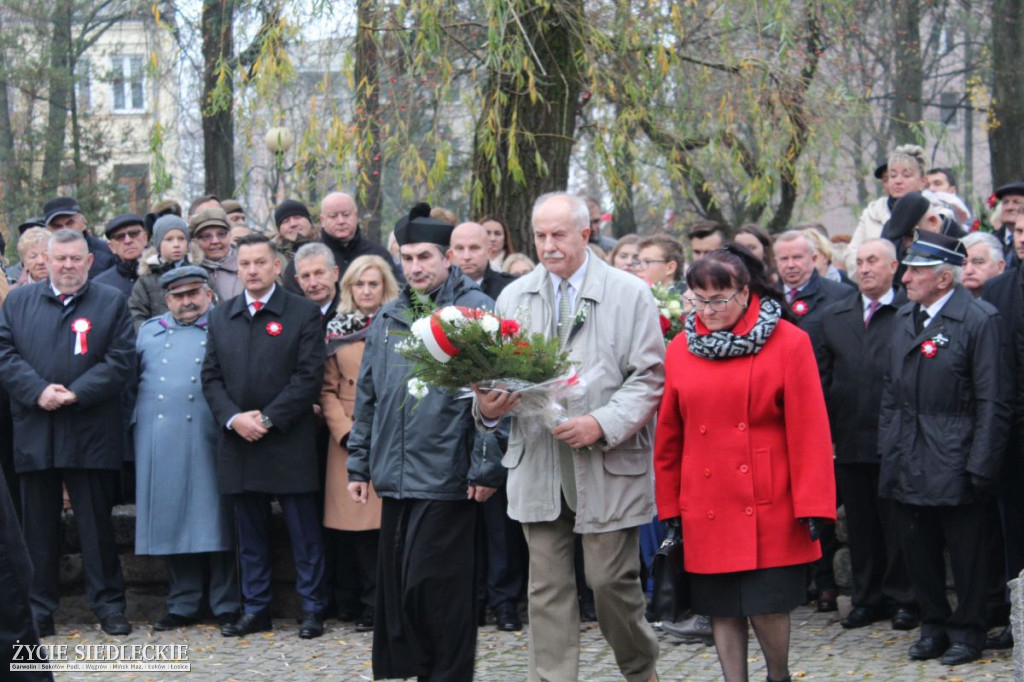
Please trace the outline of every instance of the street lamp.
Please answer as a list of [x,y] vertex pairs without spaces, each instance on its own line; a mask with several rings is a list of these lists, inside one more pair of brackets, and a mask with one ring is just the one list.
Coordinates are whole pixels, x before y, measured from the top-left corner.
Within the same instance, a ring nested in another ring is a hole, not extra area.
[[280,203],[283,199],[282,175],[284,154],[290,149],[293,143],[293,135],[289,128],[277,126],[269,129],[266,134],[264,139],[266,147],[275,157],[275,161],[272,188],[272,206]]

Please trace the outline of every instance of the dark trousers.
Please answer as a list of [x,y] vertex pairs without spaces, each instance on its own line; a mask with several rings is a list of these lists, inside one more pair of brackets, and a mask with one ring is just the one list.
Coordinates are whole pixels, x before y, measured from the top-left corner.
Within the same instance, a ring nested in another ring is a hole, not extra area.
[[[928,507],[895,503],[901,540],[909,576],[922,618],[921,636],[948,637],[952,643],[962,642],[979,649],[984,647],[986,636],[985,607],[986,577],[988,573],[988,556],[985,552],[986,535],[984,525],[987,518],[986,503]],[[957,600],[957,610],[951,610],[945,591],[944,547],[949,552]]]
[[185,617],[200,617],[204,587],[208,577],[210,606],[214,615],[233,614],[239,610],[240,600],[236,557],[233,551],[168,555],[165,559],[169,577],[168,612]]
[[1022,444],[1018,441],[1004,459],[1003,482],[998,499],[1004,543],[1005,557],[1005,573],[1008,579],[1016,578],[1024,569],[1024,493],[1024,454],[1020,451]]
[[477,637],[474,558],[477,516],[476,503],[468,501],[402,500],[383,498],[381,523],[377,602],[372,658],[374,678],[401,678],[417,676],[420,681],[457,682],[472,680]]
[[[271,499],[276,496],[267,493],[245,492],[233,496],[238,536],[238,551],[244,613],[257,613],[267,610],[271,602],[271,572],[270,537]],[[321,527],[321,519],[317,507],[317,493],[277,495],[289,533],[296,573],[296,590],[301,598],[304,611],[321,613],[325,608],[323,537]]]
[[101,619],[125,610],[124,586],[111,519],[111,513],[119,485],[118,471],[112,470],[86,469],[50,469],[50,470],[20,474],[24,533],[34,569],[31,597],[33,615],[37,620],[52,616],[59,606],[59,565],[62,533],[60,525],[63,502],[62,484],[67,487],[80,539],[88,600],[91,609]]
[[517,605],[525,588],[527,571],[525,538],[520,523],[509,518],[507,512],[508,502],[505,488],[501,487],[485,502],[478,505],[479,514],[477,562],[479,568],[480,604],[489,606],[494,609],[506,604]]
[[328,547],[328,577],[327,582],[332,588],[339,615],[355,617],[362,613],[373,613],[376,605],[377,566],[379,548],[379,530],[353,531],[344,531],[332,529],[324,529],[326,543]]
[[852,577],[852,606],[882,610],[895,607],[913,607],[915,603],[904,560],[900,536],[891,500],[877,497],[879,465],[870,463],[836,464],[837,484],[844,501]]

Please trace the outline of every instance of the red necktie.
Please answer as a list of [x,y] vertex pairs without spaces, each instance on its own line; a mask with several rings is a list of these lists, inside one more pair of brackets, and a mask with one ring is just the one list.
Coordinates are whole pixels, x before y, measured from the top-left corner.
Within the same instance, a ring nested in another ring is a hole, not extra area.
[[868,309],[867,314],[864,321],[864,325],[865,329],[867,329],[873,316],[877,310],[881,305],[879,301],[870,301],[868,305]]
[[251,304],[252,306],[255,312],[256,312],[260,311],[264,304],[260,301],[255,301]]

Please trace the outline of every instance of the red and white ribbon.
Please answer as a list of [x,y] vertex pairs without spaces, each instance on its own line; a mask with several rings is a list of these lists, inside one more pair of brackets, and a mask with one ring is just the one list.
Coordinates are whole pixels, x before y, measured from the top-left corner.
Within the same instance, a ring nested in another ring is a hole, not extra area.
[[72,322],[71,328],[75,335],[75,340],[74,355],[82,355],[86,354],[88,350],[87,343],[87,335],[91,328],[91,322],[85,318],[78,318]]

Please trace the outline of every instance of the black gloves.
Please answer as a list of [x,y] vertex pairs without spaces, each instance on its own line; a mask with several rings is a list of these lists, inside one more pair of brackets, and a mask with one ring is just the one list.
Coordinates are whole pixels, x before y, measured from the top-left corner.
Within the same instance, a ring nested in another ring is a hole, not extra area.
[[681,521],[680,517],[674,517],[663,521],[663,525],[665,532],[665,543],[671,540],[671,544],[678,543],[681,539]]
[[970,473],[970,480],[972,489],[977,497],[987,497],[995,494],[998,490],[998,480]]
[[820,518],[808,517],[798,519],[799,522],[807,524],[809,535],[812,542],[819,540],[824,529],[825,524],[830,522],[829,520]]

